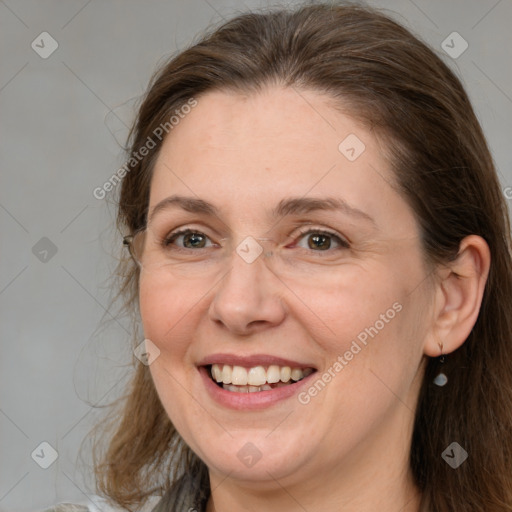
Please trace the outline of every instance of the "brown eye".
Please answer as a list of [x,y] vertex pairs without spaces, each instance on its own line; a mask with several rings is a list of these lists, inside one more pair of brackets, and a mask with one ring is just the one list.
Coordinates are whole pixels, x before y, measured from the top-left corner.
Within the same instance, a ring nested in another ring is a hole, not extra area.
[[313,234],[308,236],[308,245],[311,249],[328,250],[331,246],[331,237],[327,235],[323,234]]
[[[201,248],[205,246],[206,242],[206,237],[199,233],[188,233],[183,236],[183,243],[186,248]],[[190,247],[187,245],[190,244]]]
[[212,245],[207,236],[203,233],[191,230],[185,230],[173,233],[164,241],[165,248],[168,248],[173,245],[176,245],[178,249],[199,249],[208,247]]
[[[315,252],[320,252],[327,251],[331,249],[338,249],[349,248],[349,243],[336,234],[331,232],[320,230],[309,230],[300,234],[299,240],[296,245],[305,249],[311,249]],[[302,243],[303,238],[307,240],[307,246]]]

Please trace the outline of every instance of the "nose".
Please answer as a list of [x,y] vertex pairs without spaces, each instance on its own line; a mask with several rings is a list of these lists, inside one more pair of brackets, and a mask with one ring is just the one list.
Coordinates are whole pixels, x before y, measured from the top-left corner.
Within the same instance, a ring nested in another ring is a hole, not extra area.
[[230,269],[217,285],[209,309],[210,319],[231,332],[240,335],[248,335],[272,327],[278,326],[285,319],[286,313],[283,301],[283,284],[278,278],[267,266],[263,254],[250,264],[237,254],[233,253]]

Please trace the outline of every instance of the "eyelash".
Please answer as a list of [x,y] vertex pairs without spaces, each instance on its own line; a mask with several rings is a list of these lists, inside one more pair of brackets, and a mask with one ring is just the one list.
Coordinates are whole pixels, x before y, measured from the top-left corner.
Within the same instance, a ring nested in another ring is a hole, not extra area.
[[[330,248],[325,251],[320,250],[316,251],[312,250],[312,252],[320,253],[327,252],[332,252],[332,250],[341,249],[346,249],[350,248],[349,242],[333,232],[322,229],[306,228],[299,231],[297,239],[310,234],[318,234],[328,236],[335,240],[339,245],[339,247],[332,249]],[[167,247],[175,242],[175,241],[179,236],[192,233],[195,234],[199,234],[209,239],[209,237],[200,231],[188,228],[187,228],[169,234],[168,236],[164,238],[163,243],[164,247]],[[195,250],[182,247],[175,247],[174,250],[186,251]]]
[[[350,246],[348,241],[342,238],[334,232],[328,230],[322,229],[308,228],[303,229],[299,231],[297,238],[302,238],[309,234],[317,234],[329,236],[333,239],[338,243],[340,247],[334,249],[348,249]],[[315,252],[325,252],[323,251],[312,251]]]

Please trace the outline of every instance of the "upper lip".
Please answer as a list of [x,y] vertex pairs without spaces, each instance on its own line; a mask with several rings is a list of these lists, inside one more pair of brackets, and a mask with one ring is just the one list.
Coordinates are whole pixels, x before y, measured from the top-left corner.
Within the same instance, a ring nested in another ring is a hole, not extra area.
[[216,364],[225,364],[233,366],[240,366],[248,368],[259,366],[268,366],[272,365],[283,366],[288,366],[292,368],[311,368],[316,369],[312,364],[295,361],[288,359],[266,354],[259,354],[243,356],[225,353],[220,353],[207,356],[198,363],[198,366],[206,366]]

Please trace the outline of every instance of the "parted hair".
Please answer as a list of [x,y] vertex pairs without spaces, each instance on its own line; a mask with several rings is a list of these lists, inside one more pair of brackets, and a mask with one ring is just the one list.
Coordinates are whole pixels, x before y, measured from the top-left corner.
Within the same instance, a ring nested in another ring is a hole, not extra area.
[[[421,511],[512,512],[512,277],[509,213],[486,140],[461,82],[437,54],[418,38],[382,11],[358,5],[335,2],[327,4],[311,4],[246,13],[209,29],[185,49],[172,56],[154,75],[140,106],[127,145],[129,159],[152,137],[157,145],[143,158],[132,159],[119,193],[117,224],[124,235],[145,228],[152,171],[162,143],[151,134],[182,105],[208,91],[219,90],[251,94],[273,84],[326,93],[340,109],[365,125],[382,141],[400,193],[407,201],[419,225],[424,256],[434,267],[455,259],[462,239],[471,234],[482,236],[490,247],[491,265],[477,322],[462,347],[446,356],[443,370],[450,378],[444,388],[433,384],[440,362],[428,357],[416,412],[410,455],[410,468],[422,496]],[[115,403],[110,416],[100,425],[102,434],[94,450],[97,491],[125,509],[136,510],[151,494],[180,491],[184,475],[196,484],[191,487],[204,499],[209,494],[208,469],[183,441],[165,412],[154,387],[148,367],[134,360],[133,378],[124,396]],[[119,262],[119,300],[137,318],[138,267],[124,255]],[[468,459],[454,471],[440,455],[455,440],[469,453]]]

